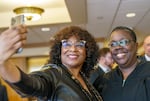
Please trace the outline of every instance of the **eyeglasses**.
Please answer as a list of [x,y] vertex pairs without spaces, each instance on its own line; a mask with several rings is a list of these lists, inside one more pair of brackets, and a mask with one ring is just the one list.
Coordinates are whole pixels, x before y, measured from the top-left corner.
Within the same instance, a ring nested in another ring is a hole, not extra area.
[[128,44],[132,41],[134,40],[123,39],[123,40],[111,42],[109,45],[111,47],[123,46],[122,47],[129,45]]
[[82,40],[79,41],[75,43],[70,42],[72,41],[62,40],[61,43],[62,43],[62,47],[67,48],[71,48],[74,44],[75,47],[81,49],[79,48],[84,48],[86,43],[86,41]]

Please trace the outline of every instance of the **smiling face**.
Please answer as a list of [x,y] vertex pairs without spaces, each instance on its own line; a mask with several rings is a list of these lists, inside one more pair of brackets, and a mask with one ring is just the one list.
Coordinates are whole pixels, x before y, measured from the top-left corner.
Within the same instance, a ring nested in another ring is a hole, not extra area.
[[[119,67],[124,68],[129,68],[135,63],[137,59],[136,57],[137,47],[137,43],[134,42],[130,34],[126,31],[119,29],[121,30],[116,30],[111,33],[110,42],[110,44],[114,45],[111,43],[121,43],[117,45],[115,44],[113,44],[115,45],[110,47],[112,55],[112,56],[114,60],[119,66]],[[122,40],[124,41],[125,39],[125,41],[126,42],[122,42]],[[124,43],[123,44],[123,45],[120,44]],[[124,44],[125,43],[125,46]]]
[[81,68],[85,60],[86,56],[86,50],[84,46],[79,46],[84,44],[81,42],[80,41],[82,40],[78,40],[75,36],[70,37],[68,40],[67,38],[68,43],[71,43],[71,45],[67,45],[67,48],[65,43],[64,46],[62,44],[61,53],[61,58],[62,64],[66,66],[68,68]]

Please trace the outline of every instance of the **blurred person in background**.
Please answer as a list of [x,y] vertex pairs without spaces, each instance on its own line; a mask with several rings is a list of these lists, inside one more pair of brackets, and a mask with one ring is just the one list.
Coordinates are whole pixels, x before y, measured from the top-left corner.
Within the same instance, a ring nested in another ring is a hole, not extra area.
[[111,53],[109,48],[105,47],[103,49],[102,47],[99,51],[99,57],[97,61],[97,65],[95,66],[93,71],[92,71],[89,79],[92,84],[94,83],[98,76],[101,76],[106,73],[111,71],[112,69],[112,68],[114,61],[113,61]]
[[139,59],[141,59],[143,61],[150,61],[150,35],[146,36],[143,43],[144,55],[139,57]]

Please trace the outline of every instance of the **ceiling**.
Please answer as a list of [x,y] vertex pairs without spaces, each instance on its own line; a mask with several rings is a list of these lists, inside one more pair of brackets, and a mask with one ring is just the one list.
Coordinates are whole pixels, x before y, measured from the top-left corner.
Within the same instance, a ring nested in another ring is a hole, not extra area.
[[[97,41],[100,45],[102,47],[104,42],[109,36],[110,31],[115,27],[121,25],[127,26],[131,28],[136,31],[138,38],[138,42],[139,40],[140,44],[145,36],[150,34],[150,0],[0,0],[0,17],[1,21],[0,26],[0,33],[4,30],[9,27],[11,17],[15,16],[14,12],[13,14],[13,9],[17,7],[29,5],[40,7],[44,9],[46,11],[42,14],[42,18],[38,21],[32,22],[28,22],[30,21],[25,22],[28,27],[28,30],[27,43],[25,47],[23,52],[21,54],[17,54],[14,56],[28,56],[47,55],[49,50],[48,43],[49,40],[52,35],[57,31],[63,27],[70,25],[78,25],[85,28],[91,33],[93,34]],[[127,18],[126,15],[128,13],[136,13],[136,16],[132,18]],[[51,31],[43,32],[40,30],[44,27],[49,27]]]

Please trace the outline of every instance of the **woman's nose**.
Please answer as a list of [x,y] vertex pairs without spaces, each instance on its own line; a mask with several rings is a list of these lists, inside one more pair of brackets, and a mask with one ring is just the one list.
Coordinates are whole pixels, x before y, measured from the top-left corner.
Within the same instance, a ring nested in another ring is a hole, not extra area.
[[71,51],[77,50],[77,47],[75,45],[71,45],[69,49],[69,50],[73,50]]

